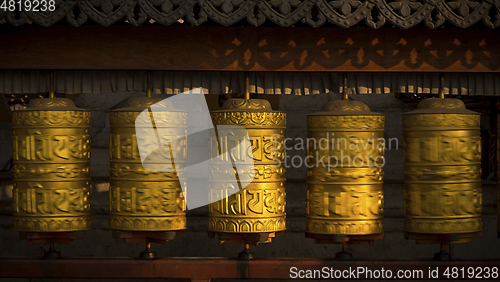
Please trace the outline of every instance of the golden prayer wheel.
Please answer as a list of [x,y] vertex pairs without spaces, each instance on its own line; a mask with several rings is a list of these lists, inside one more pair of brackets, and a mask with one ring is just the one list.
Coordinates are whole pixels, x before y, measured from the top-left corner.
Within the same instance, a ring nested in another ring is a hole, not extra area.
[[[384,204],[383,183],[383,167],[385,163],[384,154],[385,149],[384,136],[384,124],[385,118],[383,114],[371,112],[367,105],[359,101],[337,100],[328,103],[322,108],[322,112],[312,114],[307,116],[308,136],[308,160],[306,211],[307,215],[306,228],[306,237],[315,238],[316,242],[327,243],[341,243],[347,241],[352,243],[363,238],[367,240],[382,239],[383,233],[383,208]],[[334,238],[340,238],[339,242]]]
[[[286,220],[285,207],[286,202],[284,156],[284,131],[286,127],[286,113],[277,111],[273,111],[268,101],[259,99],[230,99],[224,103],[222,110],[211,113],[213,124],[217,127],[218,137],[212,136],[210,154],[211,161],[209,185],[210,189],[209,224],[209,235],[227,243],[241,243],[254,244],[271,242],[274,236],[282,236],[286,227]],[[248,136],[248,146],[233,147],[246,140],[241,137]],[[243,185],[241,180],[248,176],[249,181]],[[221,154],[221,151],[231,150],[231,154]],[[225,131],[224,126],[236,126]],[[236,173],[238,181],[232,181]],[[222,168],[229,163],[228,169]],[[237,130],[242,129],[243,134]]]
[[14,184],[13,196],[14,212],[14,229],[19,231],[34,232],[63,232],[78,231],[90,229],[90,141],[90,112],[76,107],[70,99],[64,98],[36,99],[29,103],[26,109],[13,112],[13,162]]
[[[129,231],[178,231],[186,228],[186,205],[184,192],[177,172],[185,164],[187,113],[180,111],[175,111],[169,102],[160,98],[142,97],[129,99],[127,107],[111,111],[110,119],[111,131],[109,144],[110,164],[110,227],[124,232]],[[142,150],[148,151],[149,155],[141,157]],[[173,156],[181,156],[174,160]]]
[[481,217],[482,205],[481,170],[480,114],[466,109],[464,103],[458,99],[444,99],[430,98],[420,102],[416,110],[407,113],[403,115],[405,178],[405,230],[407,239],[415,239],[421,243],[461,243],[470,241],[470,237],[482,235],[482,221]]

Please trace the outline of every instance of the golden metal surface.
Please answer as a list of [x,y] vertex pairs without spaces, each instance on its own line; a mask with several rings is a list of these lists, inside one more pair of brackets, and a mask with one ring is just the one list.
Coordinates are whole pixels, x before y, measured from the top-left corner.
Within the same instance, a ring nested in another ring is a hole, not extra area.
[[[221,111],[212,112],[211,115],[214,125],[236,125],[244,127],[247,131],[250,139],[251,150],[246,150],[241,154],[231,154],[231,160],[226,160],[220,157],[218,149],[214,148],[209,152],[212,159],[210,177],[210,199],[223,199],[219,201],[213,201],[209,206],[209,231],[221,233],[255,233],[284,231],[286,227],[286,221],[285,206],[286,202],[284,156],[284,132],[286,125],[286,113],[273,111],[269,102],[265,100],[257,99],[248,100],[244,99],[232,99],[225,102]],[[255,168],[241,169],[244,165],[238,166],[239,173],[254,175],[253,180],[247,187],[241,190],[231,185],[222,186],[229,176],[234,177],[234,171],[220,171],[216,163],[231,161],[235,164],[243,164],[247,158],[253,158]],[[217,144],[220,148],[231,147],[227,138],[220,135]],[[270,240],[260,242],[269,242]]]
[[482,231],[481,213],[482,209],[481,163],[480,114],[466,109],[464,103],[457,99],[441,99],[432,98],[423,100],[419,105],[418,109],[403,115],[404,139],[405,185],[405,211],[406,215],[405,232],[434,234],[471,233]]
[[329,234],[358,235],[379,234],[383,232],[382,218],[383,214],[384,198],[382,183],[384,158],[384,115],[372,112],[363,102],[344,100],[339,100],[327,103],[319,113],[312,114],[307,116],[308,130],[308,172],[306,208],[307,217],[306,226],[306,233],[313,234]]
[[27,110],[13,111],[13,160],[14,188],[13,193],[14,215],[14,229],[19,231],[48,232],[76,231],[90,229],[90,135],[90,112],[77,108],[71,100],[66,98],[48,98],[46,99],[36,99],[29,103]]
[[[160,98],[143,97],[129,99],[127,107],[112,111],[110,117],[111,130],[109,147],[110,161],[110,228],[129,231],[169,231],[186,229],[186,219],[185,212],[186,208],[185,195],[182,190],[176,169],[170,172],[158,172],[145,169],[141,161],[138,145],[139,140],[144,144],[153,140],[144,140],[151,137],[147,130],[152,127],[163,134],[158,135],[162,144],[170,144],[166,146],[162,146],[149,155],[147,159],[149,164],[156,164],[160,166],[165,162],[171,163],[175,152],[181,152],[182,157],[186,155],[186,139],[176,140],[178,136],[186,136],[187,118],[186,112],[171,111],[171,104]],[[156,107],[154,115],[150,112],[150,120],[137,119],[140,113],[152,105]],[[185,159],[175,159],[176,167],[183,167]]]

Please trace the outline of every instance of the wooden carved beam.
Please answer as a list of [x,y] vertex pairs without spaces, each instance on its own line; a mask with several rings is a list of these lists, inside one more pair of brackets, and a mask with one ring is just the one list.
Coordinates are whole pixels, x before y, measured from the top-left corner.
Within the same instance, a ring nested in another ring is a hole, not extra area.
[[391,28],[374,29],[364,28],[317,28],[200,27],[124,26],[113,26],[105,28],[98,26],[82,26],[78,28],[60,25],[47,28],[38,28],[33,26],[4,28],[0,30],[0,69],[55,69],[78,70],[167,70],[212,71],[332,71],[365,72],[379,71],[386,72],[500,72],[500,37],[497,31],[489,29],[411,29],[407,30]]
[[287,0],[283,1],[267,0],[245,0],[241,1],[225,0],[109,0],[25,1],[1,1],[0,2],[0,24],[3,19],[16,27],[31,21],[46,27],[61,22],[65,18],[66,22],[74,26],[79,26],[89,21],[105,26],[126,23],[137,26],[153,21],[162,25],[170,25],[182,22],[196,26],[207,23],[228,26],[246,24],[252,26],[258,26],[269,23],[284,27],[303,25],[317,27],[328,24],[346,28],[354,26],[360,23],[372,28],[379,28],[385,25],[406,29],[422,23],[429,28],[436,28],[447,24],[464,28],[480,23],[490,28],[495,28],[500,25],[499,14],[500,5],[498,0],[470,1],[422,0],[403,1],[383,0],[346,0],[340,1],[318,0]]

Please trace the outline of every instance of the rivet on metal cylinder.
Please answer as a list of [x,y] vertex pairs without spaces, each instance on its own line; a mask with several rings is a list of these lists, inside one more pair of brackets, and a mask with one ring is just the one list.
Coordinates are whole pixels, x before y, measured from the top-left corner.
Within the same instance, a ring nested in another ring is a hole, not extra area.
[[[119,231],[117,237],[123,238],[128,242],[156,242],[163,243],[174,238],[181,230],[186,228],[186,207],[185,196],[177,173],[179,168],[183,170],[186,156],[186,141],[187,113],[180,111],[176,111],[170,102],[160,98],[152,98],[149,88],[146,97],[132,98],[128,100],[126,107],[111,111],[110,117],[111,131],[109,147],[110,161],[110,227]],[[146,158],[141,158],[139,144],[150,153]]]
[[54,235],[55,233],[80,231],[90,229],[90,134],[90,112],[76,107],[71,99],[63,98],[54,98],[54,93],[51,89],[50,98],[41,98],[31,101],[25,110],[13,111],[13,161],[14,183],[13,197],[14,211],[14,230],[35,233],[54,233],[50,235],[28,235],[27,239],[59,238],[66,242],[77,237],[72,236]]
[[367,105],[358,101],[349,100],[344,87],[344,99],[330,102],[324,105],[321,112],[308,115],[307,119],[308,133],[308,161],[306,211],[307,215],[306,226],[306,237],[314,238],[317,243],[333,243],[344,244],[345,252],[345,244],[370,243],[374,240],[383,238],[383,207],[384,203],[383,184],[383,172],[385,146],[384,137],[384,115],[379,113],[371,112]]
[[[465,104],[459,99],[444,98],[443,86],[440,87],[440,99],[434,98],[425,99],[419,103],[418,108],[403,115],[405,178],[405,235],[407,239],[414,239],[419,243],[445,244],[470,242],[472,236],[482,236],[482,220],[481,155],[480,114],[466,109]],[[436,259],[449,259],[449,255],[445,253],[443,246],[441,252],[437,254]],[[443,85],[443,77],[440,84]]]
[[[272,110],[269,102],[261,99],[248,99],[248,93],[245,99],[233,99],[226,101],[221,110],[210,113],[218,135],[212,137],[210,184],[210,195],[211,203],[209,207],[209,235],[214,238],[219,238],[221,242],[232,243],[256,244],[271,242],[274,236],[282,236],[286,228],[285,199],[284,138],[284,132],[286,125],[286,113]],[[219,169],[228,162],[232,162],[232,168],[227,169]],[[235,173],[238,180],[236,185],[227,179],[235,178]],[[250,179],[246,185],[241,185],[244,178]],[[234,146],[247,142],[248,146]],[[232,136],[243,136],[236,141]],[[234,128],[224,129],[225,126],[234,126]],[[220,154],[230,150],[231,154]],[[240,133],[246,130],[245,135]],[[244,140],[246,135],[249,140]]]

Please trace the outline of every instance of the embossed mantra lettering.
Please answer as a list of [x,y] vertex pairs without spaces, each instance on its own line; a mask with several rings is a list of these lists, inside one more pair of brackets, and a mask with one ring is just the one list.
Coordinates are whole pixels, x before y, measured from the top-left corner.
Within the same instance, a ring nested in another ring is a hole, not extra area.
[[38,131],[32,131],[34,135],[22,136],[13,136],[13,159],[16,161],[21,161],[25,160],[30,161],[42,161],[62,159],[67,160],[71,158],[74,159],[89,159],[90,139],[88,135],[56,135],[42,134]]

